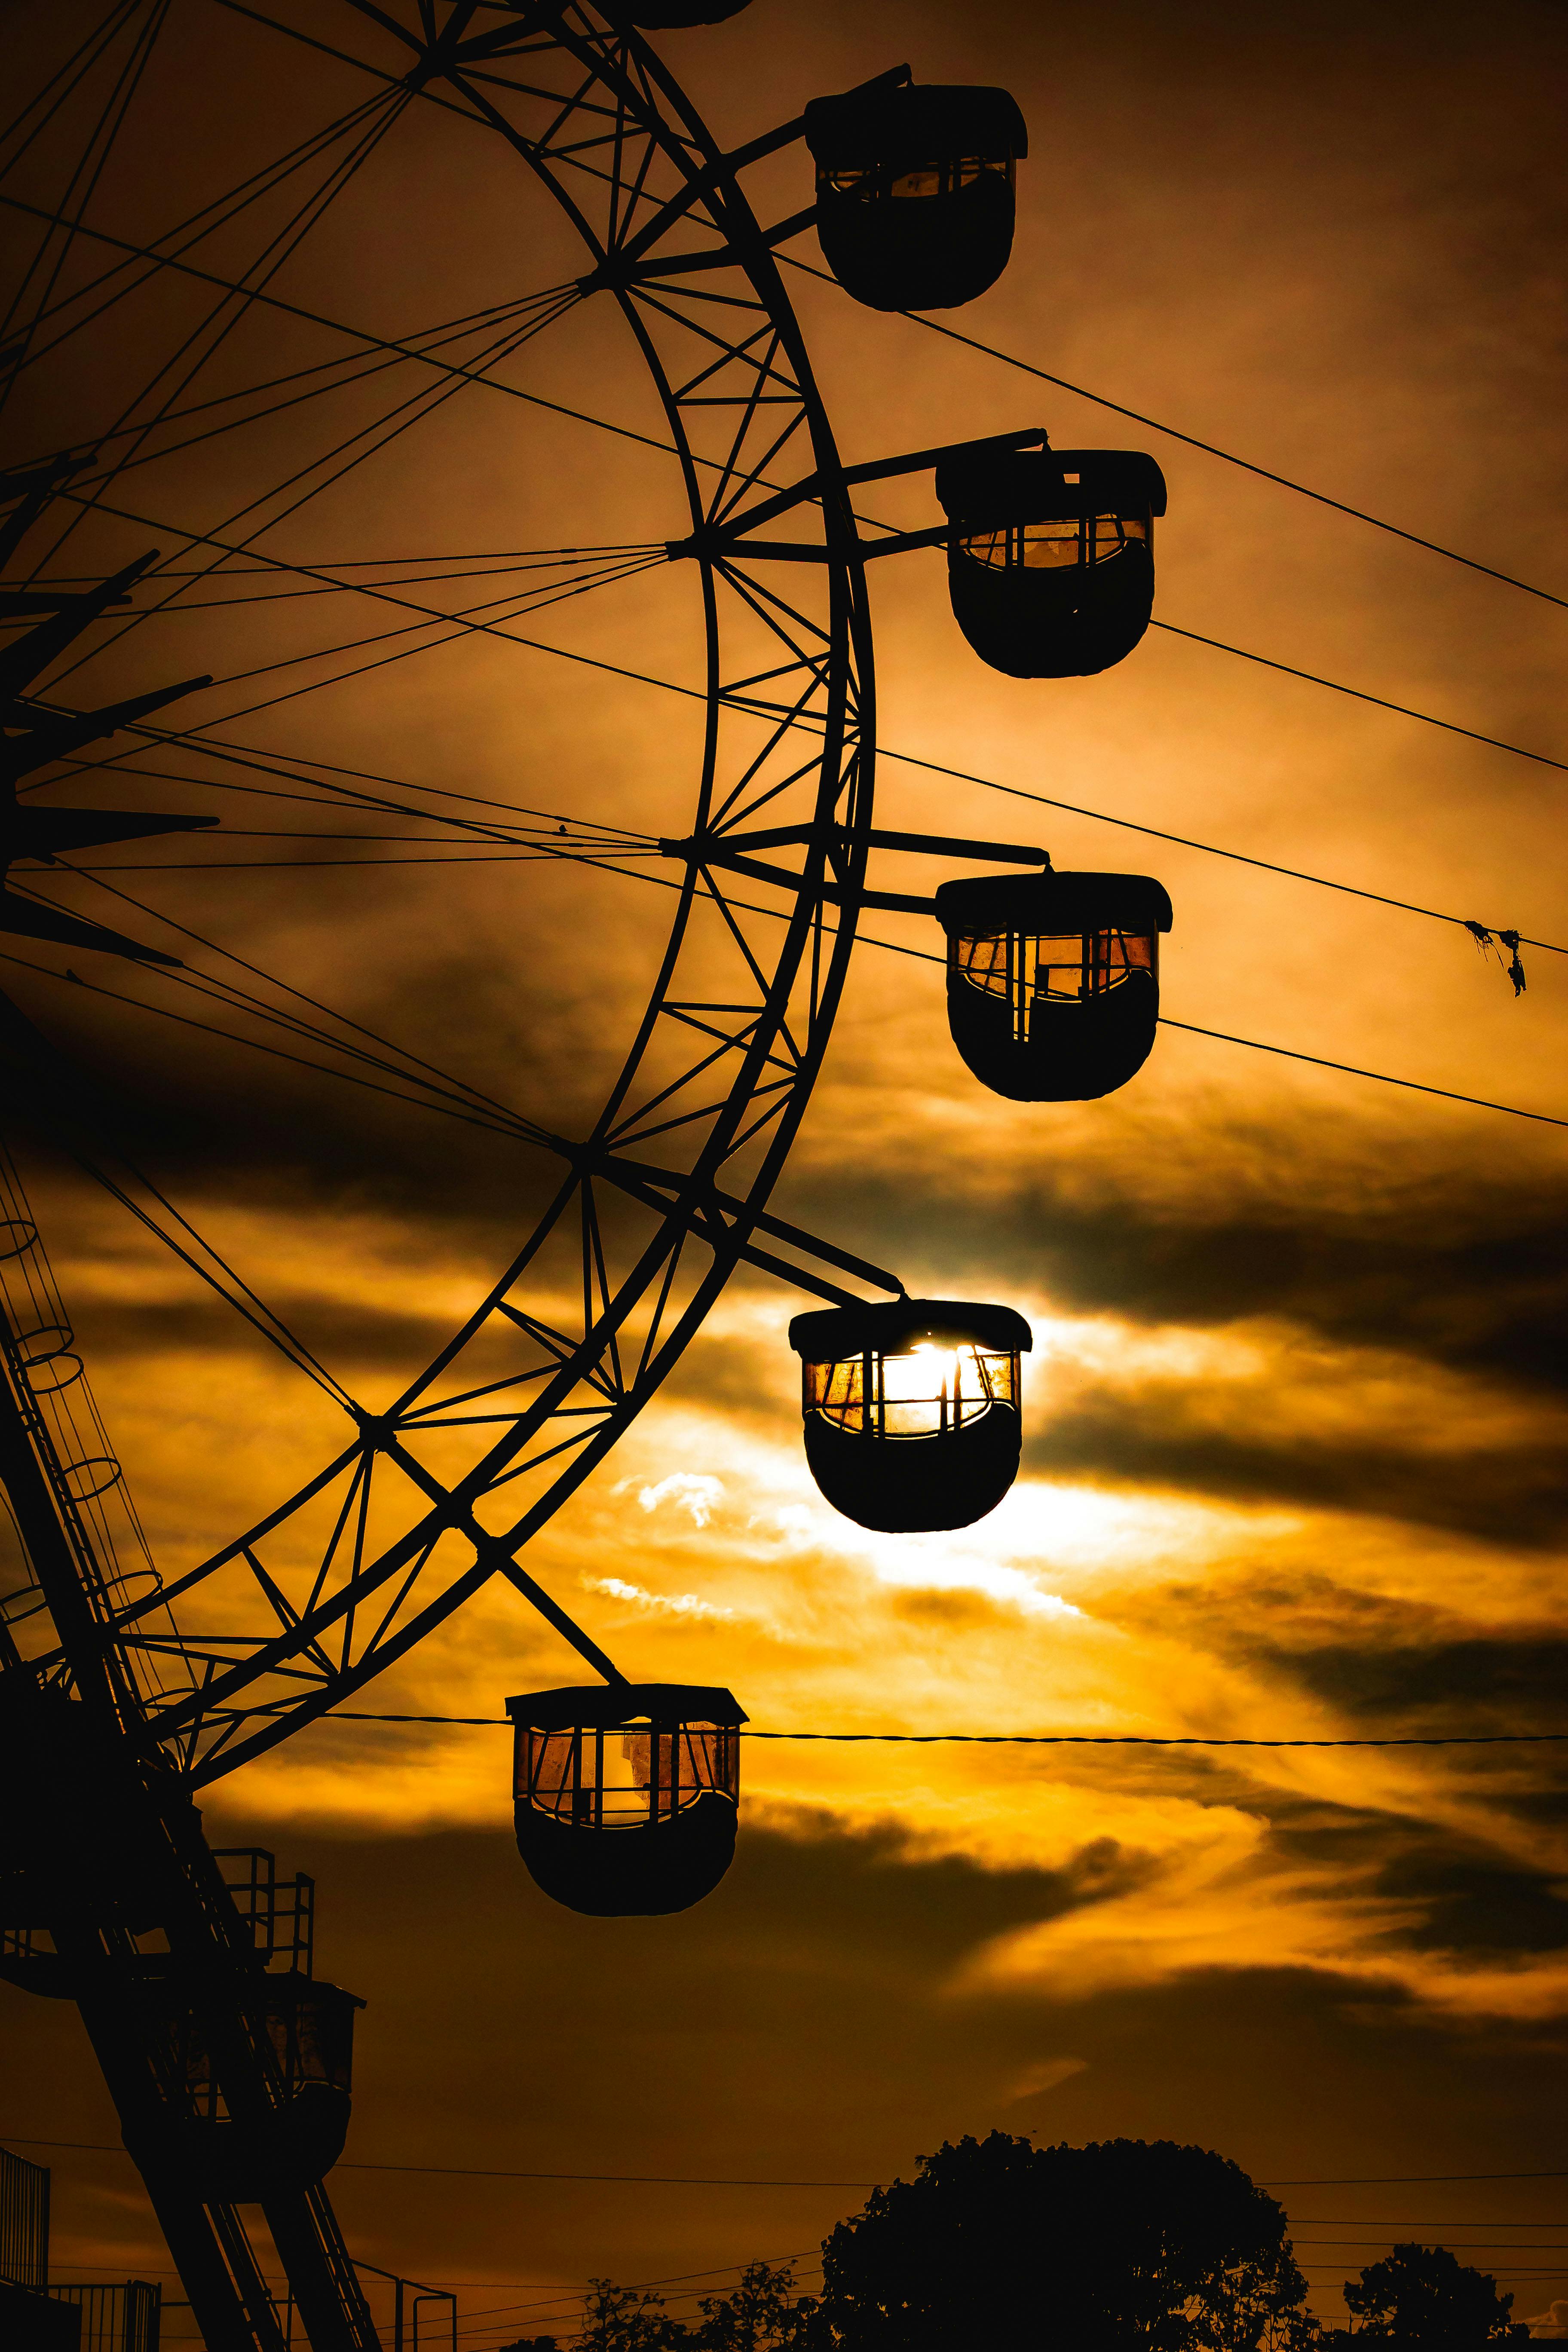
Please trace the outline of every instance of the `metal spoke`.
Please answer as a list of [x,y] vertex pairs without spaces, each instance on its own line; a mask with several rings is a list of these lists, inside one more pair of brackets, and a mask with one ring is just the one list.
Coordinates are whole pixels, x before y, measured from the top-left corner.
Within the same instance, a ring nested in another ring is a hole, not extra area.
[[[96,472],[67,488],[58,511],[128,513],[120,478],[272,417],[295,433],[319,395],[413,364],[431,377],[319,457],[295,451],[283,478],[220,523],[179,531],[160,608],[193,626],[228,600],[224,565],[258,567],[289,594],[356,593],[403,614],[393,627],[236,670],[227,687],[316,665],[331,674],[268,696],[268,708],[480,633],[503,642],[522,616],[665,563],[665,545],[559,551],[558,564],[482,581],[498,593],[451,612],[430,598],[432,558],[391,580],[276,559],[252,544],[469,384],[496,382],[486,371],[589,299],[614,303],[659,398],[668,440],[624,436],[667,470],[696,550],[676,578],[691,580],[703,614],[707,728],[674,917],[647,1005],[589,1138],[561,1138],[260,974],[214,976],[213,950],[194,940],[186,977],[219,1023],[268,1023],[285,1049],[563,1155],[567,1170],[552,1201],[488,1296],[386,1412],[371,1415],[342,1391],[355,1433],[314,1476],[157,1595],[129,1593],[110,1612],[125,1649],[186,1662],[191,1681],[150,1710],[146,1732],[201,1786],[250,1760],[389,1669],[493,1576],[505,1576],[591,1661],[600,1656],[517,1558],[650,1402],[739,1263],[786,1264],[751,1240],[810,1096],[847,970],[870,823],[868,626],[860,556],[831,433],[794,317],[739,183],[662,67],[637,36],[608,37],[571,4],[520,28],[352,0],[323,39],[245,9],[251,35],[347,58],[379,85],[364,104],[144,247],[107,242],[111,261],[48,315],[63,338],[85,316],[111,316],[159,277],[211,281],[204,324],[113,424]],[[313,320],[353,338],[348,353],[208,396],[192,385],[235,317],[257,301],[281,322],[313,319],[268,292],[268,254],[229,280],[187,259],[201,237],[339,145],[356,151],[426,104],[443,108],[456,135],[505,142],[575,226],[585,249],[584,278],[395,341]],[[171,744],[222,787],[407,814],[408,800],[367,780],[204,740],[217,719],[191,730],[148,730],[135,774]],[[793,464],[824,555],[784,595],[748,571],[743,539],[717,557],[699,541]],[[756,939],[702,845],[766,812],[801,843],[799,867],[771,872],[781,920]],[[562,846],[487,808],[438,817],[489,843],[581,858],[654,849],[650,838],[575,829]],[[416,66],[406,83],[353,50],[394,36]],[[180,1641],[158,1612],[172,1605],[237,1631]],[[836,1257],[826,1247],[807,1286],[834,1297]],[[519,1516],[499,1535],[488,1524],[502,1493]],[[627,1159],[656,1142],[667,1167]]]

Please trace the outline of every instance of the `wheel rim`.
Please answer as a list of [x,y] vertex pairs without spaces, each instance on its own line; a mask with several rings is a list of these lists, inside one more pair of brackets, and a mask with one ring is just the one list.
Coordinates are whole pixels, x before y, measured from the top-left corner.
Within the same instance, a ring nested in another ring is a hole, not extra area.
[[[607,279],[658,392],[696,534],[761,485],[792,479],[793,445],[808,444],[822,557],[803,593],[784,597],[733,554],[697,553],[706,642],[706,724],[692,836],[737,831],[756,805],[801,830],[799,872],[746,887],[777,928],[765,961],[721,874],[698,857],[685,862],[670,932],[646,1012],[593,1131],[579,1144],[533,1132],[567,1157],[566,1178],[501,1276],[449,1342],[384,1414],[353,1412],[354,1435],[317,1475],[237,1538],[156,1594],[142,1585],[113,1609],[113,1629],[146,1695],[143,1736],[205,1782],[257,1756],[393,1664],[493,1574],[505,1573],[603,1673],[616,1671],[516,1562],[516,1555],[608,1453],[667,1377],[732,1274],[783,1168],[821,1065],[849,959],[872,811],[872,668],[863,570],[832,432],[780,274],[731,165],[648,45],[576,7],[520,21],[513,48],[492,39],[480,82],[461,41],[442,41],[473,12],[458,6],[427,43],[408,8],[417,96],[464,107],[513,149],[575,224],[593,272]],[[703,971],[711,935],[730,933],[752,977],[751,1001],[728,1006],[729,1034],[682,1066],[673,1040],[692,1034],[684,973]],[[166,1612],[203,1587],[249,1595],[258,1631],[243,1654],[183,1641]],[[563,1247],[575,1250],[582,1276],[582,1318],[566,1326],[528,1307],[529,1285]],[[532,1397],[453,1475],[453,1406],[514,1398],[523,1381]],[[777,645],[772,675],[751,675],[728,650],[742,622]],[[500,1328],[516,1369],[479,1387],[463,1370]],[[342,22],[384,52],[386,17],[343,0]],[[388,1484],[404,1498],[403,1527],[387,1541],[366,1536],[386,1518]],[[727,288],[742,323],[715,341],[712,296]],[[619,1203],[614,1233],[600,1208],[608,1190]],[[304,1530],[326,1519],[324,1548]]]

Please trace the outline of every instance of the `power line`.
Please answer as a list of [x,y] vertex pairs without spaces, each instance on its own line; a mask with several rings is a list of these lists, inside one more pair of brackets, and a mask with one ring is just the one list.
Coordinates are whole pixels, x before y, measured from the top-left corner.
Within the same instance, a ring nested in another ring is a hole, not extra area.
[[[846,2179],[743,2179],[729,2176],[656,2176],[616,2173],[521,2170],[500,2168],[360,2162],[341,2158],[333,2169],[446,2175],[453,2177],[639,2185],[813,2189],[873,2189],[886,2185],[886,2180]],[[84,2143],[8,2132],[0,2137],[23,2144],[126,2156],[130,2151],[110,2143]],[[726,2270],[745,2266],[736,2264],[723,2266]],[[688,2277],[715,2273],[690,2273]]]
[[[1547,591],[1245,458],[1052,373],[921,313],[904,311],[900,315],[921,327],[1206,454],[1388,534],[1566,610],[1568,598]],[[831,274],[788,254],[779,256],[798,272],[837,285]]]
[[1170,634],[1389,711],[1567,773],[1568,761],[1519,747],[1454,722],[1284,663],[1155,618],[1150,625]]
[[[744,2179],[731,2176],[658,2176],[380,2163],[348,2160],[341,2158],[334,2169],[432,2174],[457,2177],[639,2185],[675,2185],[857,2189],[886,2187],[889,2175],[879,2179]],[[1409,2176],[1360,2176],[1259,2180],[1259,2187],[1385,2185],[1568,2179],[1568,2169]],[[0,2138],[26,2145],[126,2156],[125,2147],[110,2143],[87,2143],[5,2131]],[[1387,2222],[1389,2228],[1426,2229],[1486,2226],[1464,2221],[1420,2220]],[[529,2282],[461,2282],[474,2286],[529,2286]],[[1333,2226],[1301,2216],[1295,2226]],[[633,2282],[644,2285],[678,2283],[673,2279]],[[679,2274],[682,2278],[719,2274],[713,2272]],[[740,2263],[721,2267],[726,2271],[746,2267]],[[1510,2227],[1543,2226],[1523,2221]],[[804,2254],[768,2259],[803,2260]],[[1376,2226],[1368,2221],[1353,2226]]]
[[[1378,1072],[1232,1033],[1224,1033],[1160,1014],[1158,1024],[1219,1042],[1224,1042],[1339,1073],[1411,1090],[1470,1108],[1478,1108],[1538,1123],[1568,1128],[1568,1117],[1544,1113],[1482,1098],[1391,1074]],[[370,1086],[373,1082],[316,1064],[216,1025],[198,1022],[166,1008],[151,1005],[143,1000],[104,988],[101,984],[77,981],[76,984],[132,1006],[282,1058],[297,1061],[321,1074]],[[453,857],[427,860],[377,859],[272,861],[255,861],[258,868],[295,866],[310,870],[363,866],[495,862],[488,859]],[[607,857],[594,857],[584,853],[563,850],[552,853],[563,861],[583,864],[600,871],[675,890],[680,886],[658,876],[620,867],[609,863]],[[862,944],[934,963],[942,963],[944,959],[921,950],[867,937]],[[58,981],[69,976],[10,953],[0,952],[0,960]],[[471,1114],[456,1111],[451,1106],[420,1097],[398,1096],[399,1099],[415,1102],[417,1107],[440,1110],[471,1119]],[[784,920],[779,910],[731,898],[727,902],[737,909]],[[97,868],[72,868],[102,884],[102,872]],[[168,969],[160,976],[190,985],[180,972]],[[233,861],[204,871],[238,870],[239,861]],[[277,1020],[279,1016],[262,1009],[256,1017]],[[165,869],[139,866],[129,870],[187,870],[175,866]],[[508,1126],[505,1132],[521,1134],[521,1124]],[[39,896],[40,904],[53,903]],[[380,1092],[393,1091],[384,1087],[374,1087]],[[836,927],[827,927],[830,936]]]
[[1268,2188],[1297,2186],[1395,2185],[1502,2180],[1568,2179],[1568,2168],[1541,2171],[1471,2172],[1458,2174],[1404,2176],[1354,2176],[1314,2177],[1308,2179],[1273,2179],[1261,2181],[1258,2185]]
[[[1479,926],[1473,920],[1341,881],[1207,843],[1081,804],[1075,803],[948,766],[879,744],[878,758],[890,759],[959,781],[973,783],[985,789],[1138,834],[1299,881],[1363,898],[1371,902],[1462,928],[1474,937],[1479,929],[1491,930],[1502,936],[1497,926]],[[1516,933],[1521,944],[1557,954],[1568,954],[1568,947]],[[1262,658],[1245,655],[1244,658]]]
[[[1206,1737],[1202,1735],[938,1733],[868,1731],[766,1730],[745,1726],[737,1731],[738,1738],[774,1741],[898,1744],[970,1744],[1043,1746],[1127,1746],[1265,1749],[1438,1748],[1568,1742],[1568,1731],[1450,1735],[1419,1735],[1300,1738]],[[382,1713],[331,1709],[321,1720],[395,1724],[510,1728],[511,1718]]]
[[[1456,2247],[1455,2252],[1484,2252],[1489,2246],[1502,2245],[1505,2251],[1520,2251],[1568,2252],[1568,2243],[1558,2242],[1508,2242],[1493,2240],[1475,2240]],[[1359,2250],[1369,2247],[1388,2245],[1392,2241],[1387,2236],[1368,2240],[1360,2238],[1297,2240],[1296,2244],[1321,2248],[1347,2247]],[[1392,2226],[1417,2230],[1426,2232],[1447,2225],[1438,2224],[1403,2223]]]
[[1568,1127],[1568,1117],[1543,1113],[1469,1096],[1433,1085],[1368,1069],[1261,1041],[1217,1032],[1161,1014],[1158,1024],[1219,1041],[1239,1045],[1319,1067],[1394,1086],[1459,1103],[1561,1128]]

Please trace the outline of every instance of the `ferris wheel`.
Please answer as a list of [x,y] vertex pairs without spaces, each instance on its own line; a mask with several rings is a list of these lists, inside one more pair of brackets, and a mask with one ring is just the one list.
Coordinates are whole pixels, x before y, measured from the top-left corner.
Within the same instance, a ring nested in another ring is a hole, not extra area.
[[[0,1974],[78,2001],[208,2345],[278,2352],[279,2326],[239,2208],[259,2203],[318,2352],[376,2340],[322,2184],[346,2131],[353,1997],[310,1979],[298,1886],[207,1849],[192,1801],[391,1669],[492,1578],[506,1579],[595,1673],[597,1685],[514,1696],[518,1843],[545,1891],[589,1913],[668,1912],[700,1898],[726,1868],[736,1835],[740,1706],[727,1690],[632,1683],[525,1565],[526,1548],[609,1454],[664,1381],[740,1265],[778,1276],[816,1301],[794,1322],[807,1464],[828,1502],[865,1526],[898,1532],[967,1526],[1000,1501],[1018,1470],[1024,1318],[1004,1304],[909,1297],[898,1277],[769,1208],[821,1068],[864,909],[924,914],[946,937],[952,1036],[979,1082],[1015,1100],[1092,1099],[1132,1077],[1152,1045],[1168,898],[1147,877],[1054,873],[1043,849],[877,827],[869,563],[917,548],[945,548],[954,621],[982,660],[1016,677],[1090,676],[1131,652],[1150,620],[1160,471],[1138,452],[1053,450],[1041,428],[846,466],[777,260],[808,229],[847,294],[884,311],[952,306],[984,291],[1008,261],[1025,124],[1005,91],[916,83],[902,66],[726,152],[647,37],[739,14],[741,0],[599,9],[552,0],[351,0],[232,11],[267,72],[330,79],[344,110],[235,187],[216,184],[170,228],[111,235],[87,201],[157,81],[169,0],[122,0],[72,55],[51,55],[0,150],[0,180],[28,237],[3,352],[16,424],[1,480],[7,882],[0,923],[46,979],[188,990],[310,1050],[313,1065],[531,1149],[556,1173],[482,1297],[387,1403],[367,1407],[133,1161],[121,1128],[31,1006],[0,1010],[18,1108],[282,1356],[340,1431],[309,1475],[205,1556],[168,1571],[153,1563],[19,1177],[6,1171],[0,1465],[19,1540],[0,1628],[0,1739],[37,1799],[0,1860]],[[48,887],[48,872],[106,845],[188,835],[219,857],[233,791],[422,824],[585,870],[658,869],[670,913],[646,995],[590,1120],[571,1129],[508,1104],[195,929],[142,906],[110,928]],[[229,728],[270,702],[235,696],[230,587],[260,575],[287,594],[350,588],[392,625],[291,660],[350,657],[302,692],[410,651],[506,642],[531,613],[645,583],[690,600],[695,761],[660,829],[528,811],[234,740]],[[658,429],[607,426],[658,486],[616,492],[645,537],[510,551],[485,604],[430,603],[437,560],[304,562],[282,527],[361,462],[540,338],[608,315]],[[416,335],[351,330],[277,291],[275,272],[366,168],[431,125],[496,157],[575,252],[577,273]],[[190,448],[249,434],[263,453],[240,506],[157,499]],[[338,334],[328,358],[235,383],[236,328]],[[290,223],[242,268],[205,245],[303,173],[314,174]],[[799,147],[809,156],[812,202],[764,227],[745,175]],[[870,860],[926,856],[1012,869],[919,893],[872,886]],[[899,530],[857,509],[865,487],[929,477],[931,521]],[[216,652],[197,677],[157,672],[155,617],[200,645],[205,613]],[[316,415],[382,372],[398,387],[347,440]],[[113,319],[134,320],[135,380],[81,365]],[[173,799],[179,808],[104,806],[104,768]],[[151,522],[178,552],[99,562]]]

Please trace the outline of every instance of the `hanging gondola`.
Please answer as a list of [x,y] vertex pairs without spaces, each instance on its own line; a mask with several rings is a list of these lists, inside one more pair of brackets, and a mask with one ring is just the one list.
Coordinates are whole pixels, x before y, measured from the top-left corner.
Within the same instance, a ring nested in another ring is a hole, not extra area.
[[241,2121],[219,2113],[208,2023],[199,2006],[177,2009],[171,2021],[171,2045],[196,2113],[167,2116],[154,2127],[166,2156],[183,2163],[203,2191],[232,2202],[259,2201],[285,2188],[306,2189],[321,2182],[342,2157],[351,2118],[350,2073],[353,2011],[365,2003],[333,1985],[283,1977],[261,1979],[250,2016],[251,2029],[270,2042],[284,2074],[287,2095],[283,2104],[263,2115]]
[[700,1686],[618,1684],[534,1693],[507,1700],[514,1731],[514,1815],[519,1852],[542,1891],[569,1908],[592,1916],[659,1915],[688,1909],[719,1884],[732,1859],[738,1814],[739,1727],[747,1718],[727,1689]]
[[948,939],[948,1003],[951,1032],[967,1066],[991,1091],[1017,1101],[1096,1100],[1123,1085],[1141,1068],[1153,1043],[1158,1021],[1158,938],[1173,920],[1169,897],[1159,882],[1144,876],[1049,872],[951,881],[937,887],[934,905]]
[[812,1311],[791,1321],[789,1341],[803,1360],[803,1411],[806,1460],[821,1493],[836,1508],[865,1528],[891,1532],[938,1531],[968,1526],[991,1512],[1015,1482],[1021,1454],[1020,1353],[1032,1348],[1031,1329],[1022,1316],[1005,1307],[952,1300],[904,1298],[894,1302]]
[[1109,450],[1053,450],[1047,446],[970,454],[947,459],[935,469],[935,490],[952,527],[949,541],[949,583],[952,611],[972,647],[991,666],[1011,676],[1030,677],[1096,675],[1121,660],[1139,643],[1150,622],[1153,590],[1152,521],[1167,509],[1165,482],[1156,461],[1143,453]]
[[813,100],[804,110],[805,136],[816,167],[816,227],[824,258],[841,285],[857,301],[884,311],[955,307],[971,301],[996,281],[1008,261],[1015,230],[1015,162],[1027,152],[1027,132],[1019,109],[1008,92],[996,88],[910,84],[885,79],[863,89]]

